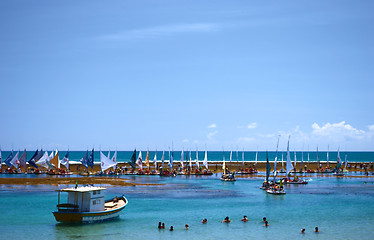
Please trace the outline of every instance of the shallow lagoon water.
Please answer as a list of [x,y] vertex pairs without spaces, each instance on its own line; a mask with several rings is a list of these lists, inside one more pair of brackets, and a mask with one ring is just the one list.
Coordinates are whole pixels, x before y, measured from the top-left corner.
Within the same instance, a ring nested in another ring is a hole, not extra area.
[[[108,187],[106,194],[107,198],[124,193],[130,202],[119,218],[113,221],[91,224],[65,224],[57,223],[52,214],[57,202],[56,186],[18,186],[14,188],[2,186],[0,193],[0,229],[3,239],[24,239],[33,236],[39,239],[198,239],[336,239],[372,239],[371,232],[374,221],[374,189],[373,178],[362,178],[310,177],[310,184],[287,186],[285,196],[272,196],[257,188],[262,184],[263,178],[240,178],[234,183],[221,182],[216,175],[207,177],[179,176],[173,178],[154,176],[130,176],[131,181],[139,183],[158,183],[164,185],[127,187]],[[156,229],[159,221],[165,222],[167,229],[163,230]],[[269,228],[264,227],[261,220],[265,215],[269,221]],[[219,222],[228,215],[232,221],[228,224]],[[244,223],[239,220],[246,214],[250,222]],[[313,232],[315,226],[318,226],[321,232],[317,234]],[[208,218],[208,224],[200,224],[203,218]],[[175,230],[171,233],[168,229],[172,224]],[[300,229],[306,227],[306,233],[302,235]],[[186,222],[190,227],[189,231],[184,229]]]

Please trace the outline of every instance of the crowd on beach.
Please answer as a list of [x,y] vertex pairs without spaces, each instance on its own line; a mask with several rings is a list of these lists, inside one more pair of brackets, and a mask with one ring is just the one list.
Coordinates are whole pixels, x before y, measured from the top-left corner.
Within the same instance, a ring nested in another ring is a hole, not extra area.
[[[264,227],[269,227],[269,223],[266,217],[263,217],[262,222],[264,225]],[[160,230],[165,229],[165,223],[159,222],[158,225],[158,229]],[[225,223],[230,223],[232,220],[227,216],[220,222]],[[245,214],[241,220],[243,222],[248,222],[249,220],[247,216]],[[208,220],[205,218],[200,222],[203,224],[207,224]],[[317,227],[315,227],[314,232],[317,233],[319,232],[319,228]],[[169,231],[174,231],[174,226],[170,226]],[[185,224],[185,230],[187,230],[189,229],[189,225],[187,224]],[[304,234],[305,234],[305,228],[302,228],[301,233]]]

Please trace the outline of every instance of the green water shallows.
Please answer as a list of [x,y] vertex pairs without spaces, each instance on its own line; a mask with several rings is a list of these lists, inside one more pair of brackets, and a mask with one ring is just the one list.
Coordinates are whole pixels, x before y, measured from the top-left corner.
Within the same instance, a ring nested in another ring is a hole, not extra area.
[[[241,179],[234,183],[221,182],[216,175],[207,177],[191,177],[179,176],[175,178],[164,178],[157,176],[140,176],[128,177],[131,181],[143,183],[161,183],[165,185],[128,187],[109,187],[107,191],[108,197],[124,193],[129,201],[129,205],[117,220],[100,223],[80,225],[61,224],[56,222],[51,212],[55,209],[57,198],[54,186],[30,186],[24,187],[0,186],[0,230],[2,239],[25,239],[36,233],[39,239],[206,239],[297,239],[301,237],[308,239],[372,239],[371,232],[374,221],[374,184],[371,178],[350,178],[312,177],[308,185],[286,187],[287,195],[283,196],[268,195],[257,187],[263,182],[261,178]],[[167,229],[157,230],[158,221],[165,222]],[[261,220],[265,215],[269,221],[270,227],[265,228]],[[219,222],[228,215],[233,222],[227,224]],[[239,220],[246,214],[250,222],[244,223]],[[317,225],[321,232],[317,234],[312,231]],[[208,218],[208,224],[200,224],[203,218]],[[301,236],[300,229],[306,227],[305,235]],[[190,230],[184,230],[184,224],[189,224]],[[175,230],[171,233],[168,229],[172,224]]]
[[[347,158],[349,162],[374,162],[374,152],[347,152],[341,151],[340,156],[343,162],[345,158],[345,154],[347,154]],[[117,151],[117,162],[128,162],[133,154],[133,151]],[[222,161],[223,157],[223,151],[208,151],[208,161]],[[70,151],[69,154],[70,161],[79,161],[85,155],[86,151]],[[256,151],[244,151],[244,161],[255,161]],[[232,157],[232,161],[242,161],[242,151],[237,152],[233,150]],[[300,162],[303,154],[304,162],[307,162],[307,151],[303,152],[297,151],[296,153],[298,162]],[[267,152],[261,150],[258,154],[258,161],[266,161]],[[337,151],[329,151],[329,161],[336,161],[337,157]],[[320,161],[326,161],[327,156],[327,152],[319,152],[318,156]],[[310,161],[317,162],[317,153],[314,151],[310,151]],[[181,151],[173,151],[174,160],[180,161],[181,156]],[[100,162],[100,151],[94,151],[94,162]],[[267,153],[270,161],[274,161],[275,156],[275,152],[271,151]],[[204,159],[205,152],[199,151],[198,153],[200,162]],[[2,151],[3,161],[10,153],[10,151]],[[230,155],[230,151],[224,151],[226,161],[229,161]],[[33,155],[35,151],[27,151],[28,161]],[[162,151],[157,151],[157,160],[160,161],[162,155]],[[60,151],[59,154],[61,160],[67,152],[65,151]],[[152,161],[156,151],[150,151],[150,160]],[[192,160],[196,160],[196,151],[192,151]],[[189,151],[184,151],[184,161],[186,161],[186,156],[189,156]],[[165,160],[169,160],[169,152],[165,151]],[[142,151],[143,161],[145,161],[146,151]],[[278,154],[278,161],[281,161],[281,150]],[[294,151],[291,152],[292,162],[294,159]],[[284,161],[286,161],[286,152],[283,152],[284,157]],[[109,151],[103,151],[106,156]],[[112,157],[115,151],[111,151],[111,155]]]

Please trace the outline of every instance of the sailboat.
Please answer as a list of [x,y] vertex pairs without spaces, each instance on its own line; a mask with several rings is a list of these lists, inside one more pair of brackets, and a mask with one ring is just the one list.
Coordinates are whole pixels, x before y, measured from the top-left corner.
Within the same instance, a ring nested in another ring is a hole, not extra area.
[[338,149],[337,162],[335,169],[334,168],[334,172],[333,175],[336,176],[344,176],[344,174],[341,170],[340,167],[341,169],[342,164],[339,151],[339,147]]
[[234,174],[228,174],[226,171],[225,157],[224,150],[223,152],[223,163],[222,167],[223,169],[223,173],[220,179],[223,181],[228,182],[232,182],[236,181],[235,178]]
[[[284,179],[287,184],[306,184],[309,182],[300,179],[295,175],[294,179],[292,181],[290,178],[291,172],[294,168],[294,167],[291,162],[290,154],[289,149],[289,141],[288,139],[287,152],[287,157],[286,162],[287,160],[286,167],[286,178]],[[295,154],[295,161],[296,159],[296,152]],[[290,137],[289,138],[290,140]]]

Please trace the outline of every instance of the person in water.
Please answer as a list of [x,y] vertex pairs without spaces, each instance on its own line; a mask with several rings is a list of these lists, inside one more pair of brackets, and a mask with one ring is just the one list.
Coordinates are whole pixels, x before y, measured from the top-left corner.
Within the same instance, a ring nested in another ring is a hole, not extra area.
[[205,217],[201,222],[204,224],[208,223],[207,222],[207,219]]
[[248,220],[247,216],[244,216],[241,220],[241,221],[245,222],[249,221]]
[[188,230],[189,229],[189,225],[187,224],[185,224],[185,229]]
[[173,226],[171,226],[169,230],[172,231],[173,231]]
[[265,221],[265,222],[264,226],[267,227],[269,226],[268,221]]
[[315,232],[318,233],[319,231],[318,227],[315,227]]
[[161,222],[159,222],[158,225],[158,229],[161,229],[162,227]]
[[263,222],[265,222],[266,221],[266,217],[263,217]]
[[161,229],[165,229],[165,223],[162,223],[161,228]]
[[226,217],[225,218],[222,222],[228,223],[232,222],[231,221],[228,216]]
[[304,234],[305,232],[305,228],[302,228],[301,233]]

